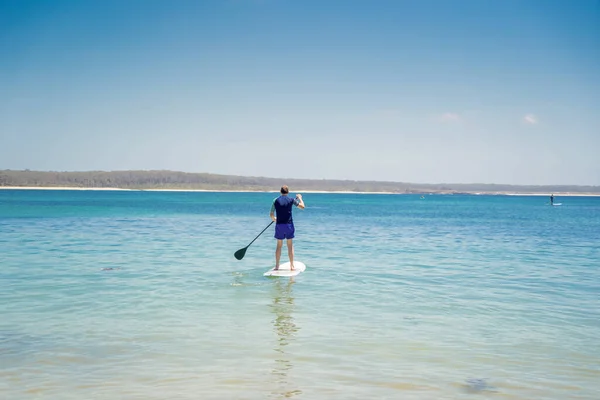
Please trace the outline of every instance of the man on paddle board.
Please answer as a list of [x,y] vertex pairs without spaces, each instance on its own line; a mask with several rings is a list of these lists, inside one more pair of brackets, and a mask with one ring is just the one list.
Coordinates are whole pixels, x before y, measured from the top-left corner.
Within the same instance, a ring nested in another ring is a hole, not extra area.
[[275,223],[275,233],[274,237],[277,239],[276,256],[276,263],[275,270],[279,269],[281,253],[284,239],[286,240],[290,265],[290,269],[294,271],[294,266],[293,262],[294,256],[293,241],[295,230],[292,215],[292,208],[295,206],[304,209],[305,207],[301,194],[296,194],[295,198],[288,197],[289,189],[285,184],[280,190],[281,195],[274,200],[271,207],[270,216]]

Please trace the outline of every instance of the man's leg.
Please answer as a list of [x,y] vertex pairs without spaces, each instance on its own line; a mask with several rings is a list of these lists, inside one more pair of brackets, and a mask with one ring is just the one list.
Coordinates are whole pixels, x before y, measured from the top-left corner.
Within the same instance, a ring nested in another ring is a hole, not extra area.
[[283,240],[277,239],[276,256],[276,263],[275,270],[277,270],[279,269],[281,253],[282,250]]
[[290,269],[293,270],[295,269],[294,264],[294,256],[293,239],[287,239],[288,257],[289,255],[290,265]]

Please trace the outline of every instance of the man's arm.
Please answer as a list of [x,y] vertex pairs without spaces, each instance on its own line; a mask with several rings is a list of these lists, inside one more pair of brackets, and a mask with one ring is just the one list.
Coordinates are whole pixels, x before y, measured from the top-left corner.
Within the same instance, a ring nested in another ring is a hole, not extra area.
[[276,222],[275,211],[275,200],[274,200],[271,206],[270,215],[270,219],[271,217],[272,221]]
[[301,208],[299,209],[304,209],[305,207],[305,205],[303,201],[302,196],[301,194],[296,194],[297,207]]

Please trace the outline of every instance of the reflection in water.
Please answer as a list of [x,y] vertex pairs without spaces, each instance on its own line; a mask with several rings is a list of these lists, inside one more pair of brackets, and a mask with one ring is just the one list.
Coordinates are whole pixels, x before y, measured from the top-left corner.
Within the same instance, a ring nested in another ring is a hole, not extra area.
[[274,293],[273,302],[271,308],[275,315],[273,322],[277,338],[277,344],[274,349],[278,353],[273,370],[273,377],[275,382],[279,385],[279,389],[275,394],[279,397],[289,398],[302,393],[300,390],[291,388],[291,384],[288,380],[288,375],[293,366],[290,355],[286,353],[286,346],[293,342],[295,334],[299,331],[299,327],[295,323],[292,315],[294,304],[294,300],[292,292],[292,287],[294,283],[293,277],[288,280],[280,279],[276,279],[274,283]]

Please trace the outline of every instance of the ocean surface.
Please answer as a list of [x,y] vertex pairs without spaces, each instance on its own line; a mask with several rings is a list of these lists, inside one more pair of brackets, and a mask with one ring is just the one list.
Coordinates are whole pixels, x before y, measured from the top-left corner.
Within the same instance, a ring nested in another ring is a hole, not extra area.
[[294,211],[296,258],[307,265],[307,270],[295,278],[265,278],[262,274],[274,266],[273,226],[252,244],[241,262],[232,256],[270,223],[268,212],[275,193],[0,190],[0,398],[8,400],[35,399],[278,399],[600,399],[600,197],[556,197],[561,206],[550,207],[547,197],[438,195],[303,194],[307,209]]

